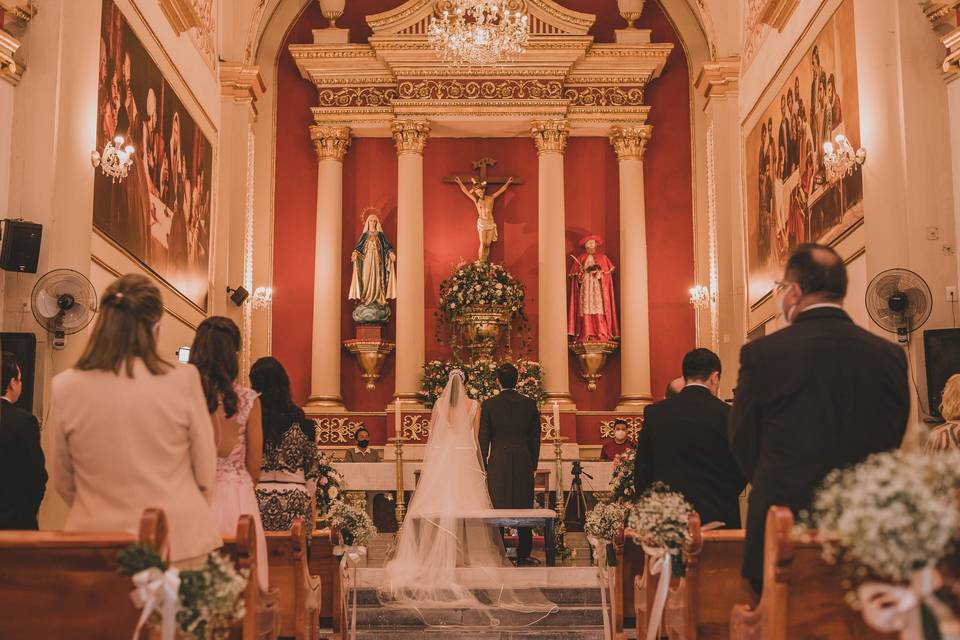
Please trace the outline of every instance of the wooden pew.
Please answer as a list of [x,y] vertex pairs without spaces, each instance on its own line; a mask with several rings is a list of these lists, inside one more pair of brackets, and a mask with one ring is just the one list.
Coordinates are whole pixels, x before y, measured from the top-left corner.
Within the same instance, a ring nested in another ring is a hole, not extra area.
[[634,542],[631,531],[627,529],[617,537],[614,543],[617,564],[614,572],[615,576],[612,591],[611,606],[614,638],[624,638],[624,629],[635,624],[631,618],[635,615],[634,592],[635,578],[643,572],[643,552],[641,547]]
[[139,542],[159,552],[165,547],[167,534],[166,518],[160,509],[148,509],[142,514],[139,536],[129,533],[92,532],[0,531],[0,638],[7,640],[33,640],[41,638],[70,638],[76,640],[129,640],[135,630],[140,614],[131,601],[130,594],[133,590],[132,578],[117,573],[117,554],[130,545]]
[[266,532],[269,560],[269,576],[271,587],[279,592],[280,620],[280,636],[294,636],[298,640],[318,640],[320,636],[320,626],[321,578],[311,575],[307,564],[306,541],[303,518],[295,518],[289,532]]
[[256,531],[253,517],[245,513],[239,518],[236,538],[224,538],[224,550],[233,560],[238,569],[249,569],[249,579],[244,595],[246,614],[241,624],[231,630],[229,638],[239,640],[273,640],[278,637],[280,622],[279,596],[274,589],[265,594],[260,588],[257,576],[258,562],[268,561],[257,557]]
[[757,607],[741,604],[732,609],[730,624],[732,640],[839,640],[892,639],[897,635],[879,633],[870,629],[863,621],[860,614],[849,607],[844,598],[845,590],[841,583],[841,568],[824,562],[819,543],[798,541],[792,534],[794,520],[791,511],[784,507],[772,506],[767,514],[764,556],[764,585],[762,597]]
[[333,550],[339,543],[339,537],[337,533],[329,528],[315,529],[311,542],[311,551],[309,559],[309,573],[319,577],[323,587],[321,592],[320,623],[322,627],[328,627],[332,629],[332,638],[343,638],[343,622],[346,618],[342,605],[340,563],[340,558],[334,555]]

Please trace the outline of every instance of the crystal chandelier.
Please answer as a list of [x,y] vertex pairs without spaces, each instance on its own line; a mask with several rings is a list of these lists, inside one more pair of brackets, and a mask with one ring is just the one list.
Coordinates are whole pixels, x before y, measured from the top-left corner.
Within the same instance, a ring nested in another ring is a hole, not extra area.
[[853,174],[854,170],[865,162],[866,150],[861,147],[855,151],[848,139],[842,133],[835,136],[836,146],[828,141],[823,143],[824,156],[823,160],[827,180],[833,182]]
[[[428,41],[444,61],[455,65],[492,66],[515,58],[524,52],[529,41],[528,16],[522,13],[516,0],[443,0],[438,4],[442,11],[441,16],[432,18],[427,31]],[[519,7],[511,11],[511,4]]]
[[91,152],[91,161],[94,167],[100,167],[104,175],[111,178],[112,182],[122,181],[126,177],[133,162],[134,147],[130,145],[124,146],[124,140],[123,136],[118,136],[112,141],[107,141],[102,153],[95,150]]
[[703,309],[707,307],[711,300],[710,290],[706,286],[698,284],[689,289],[689,302],[697,309]]

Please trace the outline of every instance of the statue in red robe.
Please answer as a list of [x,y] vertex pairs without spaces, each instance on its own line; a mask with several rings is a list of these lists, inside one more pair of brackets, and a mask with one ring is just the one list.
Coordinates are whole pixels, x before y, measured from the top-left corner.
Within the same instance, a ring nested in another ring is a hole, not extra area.
[[578,256],[573,256],[574,262],[570,274],[570,299],[568,319],[568,334],[577,342],[613,341],[620,337],[613,286],[613,277],[614,265],[606,255],[598,251],[604,242],[599,236],[591,235],[582,239],[580,244],[586,250]]

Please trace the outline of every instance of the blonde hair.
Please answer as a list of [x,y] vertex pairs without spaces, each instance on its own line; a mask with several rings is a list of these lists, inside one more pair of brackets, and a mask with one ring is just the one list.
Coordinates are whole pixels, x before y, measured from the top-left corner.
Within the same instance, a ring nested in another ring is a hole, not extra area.
[[146,277],[139,274],[128,274],[119,278],[107,287],[100,300],[100,309],[91,335],[85,350],[76,365],[78,370],[92,370],[109,371],[119,374],[123,367],[128,377],[133,377],[133,364],[140,358],[152,375],[165,374],[172,366],[158,355],[154,327],[160,320],[164,311],[160,290]]
[[960,374],[954,374],[947,381],[943,389],[940,407],[941,414],[945,420],[952,421],[960,419]]

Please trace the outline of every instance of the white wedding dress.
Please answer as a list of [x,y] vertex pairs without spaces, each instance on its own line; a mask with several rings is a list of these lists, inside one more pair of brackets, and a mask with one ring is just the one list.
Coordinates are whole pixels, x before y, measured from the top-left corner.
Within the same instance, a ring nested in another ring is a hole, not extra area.
[[430,431],[419,480],[401,529],[395,555],[386,565],[379,596],[384,605],[414,608],[426,624],[450,626],[451,617],[441,610],[466,609],[476,611],[471,620],[481,619],[483,624],[500,625],[496,610],[501,609],[512,612],[511,620],[520,624],[531,624],[558,610],[532,582],[537,572],[527,569],[514,569],[506,557],[499,529],[468,515],[492,508],[475,430],[480,404],[466,396],[463,373],[456,369],[449,376],[447,385],[433,408]]

